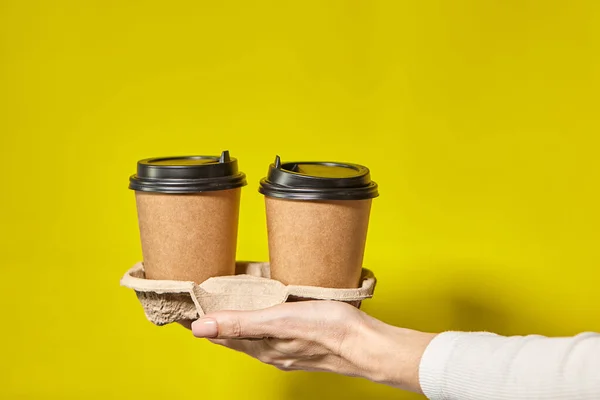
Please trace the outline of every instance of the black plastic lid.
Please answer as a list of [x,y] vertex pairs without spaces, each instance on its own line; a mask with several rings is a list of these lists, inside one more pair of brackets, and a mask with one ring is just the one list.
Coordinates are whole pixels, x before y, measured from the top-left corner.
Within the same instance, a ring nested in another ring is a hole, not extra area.
[[229,151],[224,151],[220,156],[188,156],[152,158],[142,160],[137,162],[137,174],[130,177],[129,188],[138,191],[166,193],[194,193],[238,188],[246,185],[246,178],[244,173],[238,171],[237,160],[229,156]]
[[355,164],[332,162],[291,162],[282,164],[279,156],[277,156],[274,164],[270,164],[268,176],[260,181],[259,192],[266,196],[286,199],[309,200],[363,200],[378,197],[378,187],[376,183],[371,181],[369,169],[363,166]]

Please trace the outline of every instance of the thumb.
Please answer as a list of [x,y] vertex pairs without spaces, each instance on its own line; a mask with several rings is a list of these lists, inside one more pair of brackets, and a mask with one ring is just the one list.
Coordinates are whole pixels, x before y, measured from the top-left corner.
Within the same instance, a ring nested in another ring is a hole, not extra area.
[[216,321],[212,318],[203,317],[195,321],[191,324],[191,328],[194,336],[200,338],[216,338],[218,335],[218,326]]
[[192,331],[194,336],[202,338],[237,339],[260,339],[268,337],[285,338],[290,338],[294,337],[294,331],[291,327],[286,314],[282,312],[282,308],[276,306],[268,309],[253,311],[223,311],[212,313],[204,317],[199,319],[192,324]]

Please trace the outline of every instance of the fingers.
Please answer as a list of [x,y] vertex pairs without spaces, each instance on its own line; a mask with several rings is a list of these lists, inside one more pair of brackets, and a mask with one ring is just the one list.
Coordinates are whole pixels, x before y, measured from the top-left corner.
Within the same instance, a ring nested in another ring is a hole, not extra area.
[[209,339],[212,343],[223,346],[236,351],[244,353],[266,364],[274,365],[279,358],[279,354],[277,352],[265,345],[264,340],[251,340],[229,339]]
[[[225,339],[208,339],[213,343],[240,352],[244,353],[264,363],[275,367],[283,371],[293,371],[297,370],[312,371],[334,371],[339,370],[340,373],[347,374],[343,368],[339,368],[339,358],[322,351],[318,355],[301,352],[297,354],[291,354],[284,351],[280,348],[289,349],[290,341],[283,341],[275,339],[255,340]],[[305,346],[296,344],[295,348],[301,348]]]

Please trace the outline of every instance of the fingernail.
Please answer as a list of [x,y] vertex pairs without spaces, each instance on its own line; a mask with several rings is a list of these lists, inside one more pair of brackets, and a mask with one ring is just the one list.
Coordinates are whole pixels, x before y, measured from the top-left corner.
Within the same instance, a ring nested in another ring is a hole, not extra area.
[[218,333],[218,328],[216,320],[209,318],[201,318],[192,323],[192,332],[195,337],[204,338],[212,338],[217,337]]

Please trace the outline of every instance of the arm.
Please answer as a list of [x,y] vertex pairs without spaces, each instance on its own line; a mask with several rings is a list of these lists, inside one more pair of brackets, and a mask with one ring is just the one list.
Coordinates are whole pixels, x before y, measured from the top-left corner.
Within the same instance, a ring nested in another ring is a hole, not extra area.
[[358,376],[406,390],[422,393],[434,400],[509,399],[600,399],[600,334],[585,334],[570,338],[545,338],[538,336],[516,337],[504,337],[488,333],[472,333],[448,332],[437,335],[394,327],[377,320],[349,305],[337,302],[307,301],[279,305],[265,310],[240,312],[228,311],[213,313],[195,322],[192,328],[195,336],[210,338],[213,342],[245,353],[284,370],[329,371],[351,376]]

